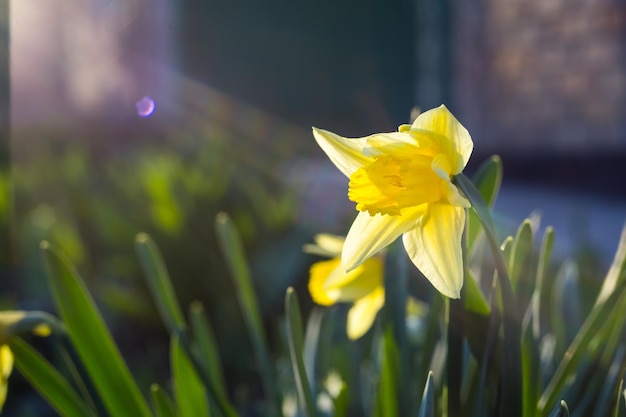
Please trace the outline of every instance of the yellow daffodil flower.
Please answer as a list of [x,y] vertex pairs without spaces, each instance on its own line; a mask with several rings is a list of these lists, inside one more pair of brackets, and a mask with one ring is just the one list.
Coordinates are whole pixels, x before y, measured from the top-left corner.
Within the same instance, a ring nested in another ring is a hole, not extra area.
[[37,313],[31,313],[23,311],[2,311],[0,314],[0,412],[5,404],[8,388],[8,381],[13,368],[14,358],[10,348],[6,343],[15,335],[21,333],[27,329],[34,334],[40,336],[47,336],[52,332],[48,325],[41,323]]
[[372,325],[378,312],[384,304],[383,269],[383,261],[378,257],[371,257],[347,273],[342,266],[340,257],[342,250],[344,238],[327,234],[320,234],[315,237],[316,245],[306,245],[304,249],[306,252],[333,258],[313,264],[310,270],[309,291],[314,302],[326,306],[341,302],[354,303],[348,312],[347,327],[348,337],[353,340],[357,339],[364,335]]
[[463,273],[461,239],[465,223],[465,209],[471,206],[450,179],[465,168],[473,149],[473,142],[468,132],[443,105],[419,115],[412,125],[401,125],[398,132],[376,134],[360,138],[345,138],[331,132],[313,128],[314,137],[319,145],[341,172],[349,178],[348,196],[359,212],[346,238],[341,257],[341,268],[347,272],[354,271],[373,255],[402,235],[405,250],[415,265],[437,290],[450,298],[458,298],[463,284]]

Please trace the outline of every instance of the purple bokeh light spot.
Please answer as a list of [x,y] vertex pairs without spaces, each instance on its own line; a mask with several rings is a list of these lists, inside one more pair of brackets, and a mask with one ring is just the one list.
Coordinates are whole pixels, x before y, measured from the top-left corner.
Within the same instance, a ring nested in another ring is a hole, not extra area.
[[138,116],[143,117],[150,117],[154,112],[156,108],[156,104],[154,100],[147,96],[145,96],[134,104],[136,108]]

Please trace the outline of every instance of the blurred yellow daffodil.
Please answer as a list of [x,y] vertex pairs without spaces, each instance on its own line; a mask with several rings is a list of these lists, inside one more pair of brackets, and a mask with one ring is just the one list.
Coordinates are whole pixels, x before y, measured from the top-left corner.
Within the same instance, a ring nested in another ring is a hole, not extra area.
[[458,298],[463,284],[463,273],[461,239],[465,223],[465,209],[471,205],[450,180],[465,168],[473,149],[473,142],[468,132],[443,105],[419,115],[412,125],[401,125],[398,132],[383,133],[355,139],[345,138],[331,132],[313,128],[314,137],[319,145],[341,172],[349,178],[348,196],[359,212],[347,235],[341,257],[341,269],[346,272],[354,271],[373,255],[402,235],[405,250],[415,265],[437,290],[450,298]]
[[0,412],[6,400],[8,388],[8,381],[13,368],[14,358],[10,348],[7,344],[12,337],[27,331],[39,336],[48,336],[51,332],[51,328],[47,325],[42,323],[41,314],[36,312],[14,311],[2,311],[0,314]]
[[378,257],[371,257],[346,274],[341,264],[341,254],[344,241],[343,237],[326,234],[320,234],[315,237],[316,245],[307,245],[303,248],[306,252],[328,257],[333,259],[318,262],[312,265],[310,270],[309,291],[313,300],[320,305],[332,305],[339,302],[354,303],[348,312],[347,329],[348,337],[353,340],[359,338],[365,334],[372,325],[378,312],[384,304],[383,269],[383,261]]

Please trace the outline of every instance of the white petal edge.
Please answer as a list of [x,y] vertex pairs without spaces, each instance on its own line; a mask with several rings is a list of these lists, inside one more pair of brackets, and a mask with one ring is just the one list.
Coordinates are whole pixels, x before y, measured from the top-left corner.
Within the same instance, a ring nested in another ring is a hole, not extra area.
[[367,138],[345,138],[331,132],[313,127],[313,135],[319,146],[326,154],[333,163],[342,173],[348,177],[355,171],[364,165],[369,164],[372,159],[362,154],[363,150],[367,145]]
[[412,129],[416,129],[430,131],[446,137],[450,139],[454,148],[460,158],[454,163],[452,174],[457,174],[463,170],[470,158],[473,148],[473,142],[468,131],[443,104],[436,108],[432,109],[420,114],[412,124]]
[[367,212],[359,212],[350,229],[346,237],[342,253],[342,265],[346,271],[350,271],[359,265],[365,260],[393,242],[401,235],[415,226],[419,217],[427,206],[425,204],[409,210],[407,208],[402,215],[396,216],[376,214],[372,216]]
[[439,292],[450,298],[459,298],[461,289],[463,285],[463,263],[461,243],[461,238],[465,224],[465,208],[457,207],[446,204],[431,204],[428,213],[421,218],[417,227],[404,234],[403,243],[407,253],[414,264]]
[[378,313],[384,304],[384,289],[381,287],[356,302],[355,302],[348,312],[347,323],[347,332],[348,336],[351,340],[355,340],[363,336],[371,327]]

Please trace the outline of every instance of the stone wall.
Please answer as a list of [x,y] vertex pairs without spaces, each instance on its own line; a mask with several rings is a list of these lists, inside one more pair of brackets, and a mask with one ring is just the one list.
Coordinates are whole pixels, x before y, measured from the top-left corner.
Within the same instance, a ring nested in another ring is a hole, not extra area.
[[451,98],[455,111],[472,133],[478,146],[490,152],[529,154],[534,153],[606,154],[616,151],[626,155],[626,2],[619,0],[456,0],[452,9],[452,65]]

